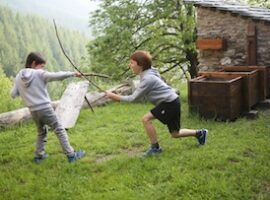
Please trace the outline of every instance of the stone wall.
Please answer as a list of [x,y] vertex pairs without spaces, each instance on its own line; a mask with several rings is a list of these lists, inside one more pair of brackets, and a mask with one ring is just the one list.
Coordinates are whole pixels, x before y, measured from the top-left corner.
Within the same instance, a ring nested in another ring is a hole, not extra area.
[[[226,50],[199,50],[198,58],[200,63],[199,66],[199,70],[206,71],[215,71],[223,66],[230,65],[247,65],[246,58],[247,60],[247,28],[252,19],[240,16],[236,14],[229,12],[218,11],[214,9],[205,8],[197,7],[197,31],[198,38],[222,38],[226,40],[227,46]],[[256,25],[257,29],[257,65],[262,65],[270,67],[270,24],[262,21],[253,21]]]

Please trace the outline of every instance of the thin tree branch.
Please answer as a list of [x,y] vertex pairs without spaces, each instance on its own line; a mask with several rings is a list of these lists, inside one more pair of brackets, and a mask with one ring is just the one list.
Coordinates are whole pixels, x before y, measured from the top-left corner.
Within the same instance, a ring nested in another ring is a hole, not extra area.
[[82,74],[82,75],[88,82],[94,86],[99,90],[103,92],[104,92],[106,91],[102,89],[94,83],[83,74],[75,65],[71,60],[67,54],[66,53],[64,49],[59,36],[58,33],[57,27],[54,19],[53,18],[54,26],[55,30],[58,41],[60,46],[63,53],[70,63],[78,72]]

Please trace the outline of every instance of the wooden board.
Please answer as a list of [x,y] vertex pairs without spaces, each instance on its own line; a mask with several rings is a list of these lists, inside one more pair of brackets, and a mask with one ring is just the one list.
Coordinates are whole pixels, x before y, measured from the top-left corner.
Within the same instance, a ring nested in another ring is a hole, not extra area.
[[84,101],[87,91],[89,84],[87,81],[80,81],[82,82],[73,83],[69,84],[65,91],[64,92],[57,107],[56,108],[56,114],[59,119],[64,127],[65,128],[71,128],[75,125]]
[[196,46],[198,49],[207,50],[205,49],[220,50],[225,49],[226,45],[225,40],[220,38],[214,39],[204,39],[199,38],[199,40],[198,38],[196,42]]

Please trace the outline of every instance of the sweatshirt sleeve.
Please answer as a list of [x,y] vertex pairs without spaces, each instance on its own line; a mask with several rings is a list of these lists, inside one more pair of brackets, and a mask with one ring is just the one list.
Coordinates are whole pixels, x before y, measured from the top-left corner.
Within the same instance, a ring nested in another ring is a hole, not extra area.
[[19,91],[16,84],[14,82],[14,85],[11,91],[11,97],[13,98],[17,98],[15,97],[19,96]]
[[43,79],[47,82],[64,80],[65,79],[71,77],[75,75],[75,72],[65,72],[61,71],[57,72],[52,72],[45,71],[41,72],[41,75]]
[[139,100],[143,98],[150,90],[153,84],[153,82],[149,79],[143,79],[133,93],[133,94],[126,96],[121,96],[120,101],[124,101],[131,102]]

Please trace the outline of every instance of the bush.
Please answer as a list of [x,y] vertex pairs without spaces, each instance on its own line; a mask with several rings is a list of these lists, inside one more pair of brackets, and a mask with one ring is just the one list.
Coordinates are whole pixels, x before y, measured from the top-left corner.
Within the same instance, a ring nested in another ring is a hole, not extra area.
[[0,67],[0,91],[1,89],[0,96],[1,101],[0,108],[0,113],[1,113],[13,110],[20,107],[21,106],[21,102],[20,99],[13,100],[10,95],[10,93],[12,86],[12,81],[7,77],[6,76],[3,71],[2,67]]

